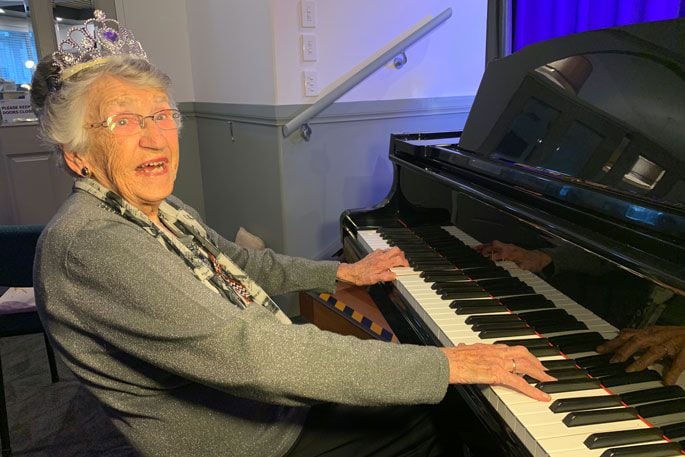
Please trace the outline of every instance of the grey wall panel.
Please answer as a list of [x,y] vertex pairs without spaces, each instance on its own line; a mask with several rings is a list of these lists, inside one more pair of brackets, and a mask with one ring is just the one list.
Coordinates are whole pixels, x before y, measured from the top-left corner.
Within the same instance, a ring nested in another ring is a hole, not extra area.
[[240,226],[264,239],[268,246],[282,252],[284,246],[283,239],[284,226],[283,221],[282,186],[279,132],[275,127],[247,123],[233,122],[232,132],[227,120],[208,118],[200,116],[198,118],[198,134],[201,160],[206,219],[210,226],[229,239],[233,239]]
[[458,130],[462,128],[473,98],[466,96],[435,99],[422,99],[342,103],[334,104],[310,122],[314,133],[310,142],[306,142],[297,134],[283,139],[280,127],[304,106],[225,105],[214,103],[195,103],[193,109],[197,116],[198,132],[207,221],[223,235],[232,238],[240,225],[266,240],[269,247],[288,254],[316,258],[332,252],[338,242],[339,215],[344,209],[369,206],[384,198],[392,182],[392,168],[387,158],[390,133],[403,132]]
[[197,120],[192,114],[187,112],[187,107],[181,106],[181,109],[184,115],[184,121],[179,141],[180,151],[180,164],[174,188],[174,194],[193,207],[198,210],[203,217],[206,215],[203,191],[203,185],[200,153],[197,132]]

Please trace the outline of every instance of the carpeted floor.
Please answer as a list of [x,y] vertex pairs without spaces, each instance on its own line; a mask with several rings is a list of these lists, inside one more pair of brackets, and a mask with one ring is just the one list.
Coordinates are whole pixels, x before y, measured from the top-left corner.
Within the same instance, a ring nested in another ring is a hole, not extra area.
[[94,398],[73,376],[58,358],[58,365],[61,381],[52,384],[42,334],[32,335],[0,338],[0,347],[13,455],[25,457],[87,456],[126,457],[137,455],[110,422]]

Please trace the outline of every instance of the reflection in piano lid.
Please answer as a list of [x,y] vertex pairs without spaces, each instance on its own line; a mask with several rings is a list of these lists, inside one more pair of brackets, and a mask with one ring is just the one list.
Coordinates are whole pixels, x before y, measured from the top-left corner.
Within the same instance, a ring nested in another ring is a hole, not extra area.
[[[457,389],[471,411],[454,424],[485,430],[469,443],[478,455],[597,456],[614,447],[656,444],[655,455],[677,455],[684,433],[683,390],[662,391],[658,371],[626,375],[593,350],[599,342],[615,336],[619,328],[653,325],[685,325],[685,115],[685,22],[681,19],[585,33],[537,44],[491,64],[487,69],[463,132],[402,134],[391,136],[390,155],[395,177],[389,195],[374,208],[345,211],[341,219],[345,255],[350,261],[375,248],[397,245],[405,249],[412,268],[401,270],[393,284],[374,286],[371,292],[400,341],[444,345],[479,342],[525,344],[564,380],[549,386],[555,399],[617,395],[623,412],[573,414],[593,424],[568,427],[562,415],[506,389],[468,386]],[[471,248],[494,239],[549,256],[552,262],[536,274],[510,262],[492,262]],[[650,414],[648,422],[638,418],[633,412]]]

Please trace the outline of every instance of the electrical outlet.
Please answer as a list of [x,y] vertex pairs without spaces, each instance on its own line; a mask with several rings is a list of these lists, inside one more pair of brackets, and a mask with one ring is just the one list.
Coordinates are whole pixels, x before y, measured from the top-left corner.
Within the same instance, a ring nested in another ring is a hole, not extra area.
[[301,14],[301,26],[304,28],[312,28],[316,26],[316,4],[314,0],[301,0],[300,4]]
[[306,62],[311,62],[316,61],[318,57],[317,48],[316,35],[312,34],[301,34],[302,54],[302,60]]
[[319,92],[318,73],[314,70],[304,70],[303,72],[304,88],[305,96],[311,97],[318,96],[320,91]]

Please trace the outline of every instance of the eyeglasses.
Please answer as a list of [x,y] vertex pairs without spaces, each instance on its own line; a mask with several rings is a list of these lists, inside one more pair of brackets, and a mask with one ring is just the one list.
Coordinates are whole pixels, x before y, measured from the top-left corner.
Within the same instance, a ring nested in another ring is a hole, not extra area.
[[164,109],[150,115],[144,116],[133,113],[123,113],[112,115],[102,122],[89,124],[86,127],[93,128],[103,127],[108,129],[112,134],[120,136],[132,135],[138,133],[145,128],[145,120],[149,118],[155,123],[157,127],[163,130],[171,130],[179,128],[181,117],[181,113],[175,109]]

